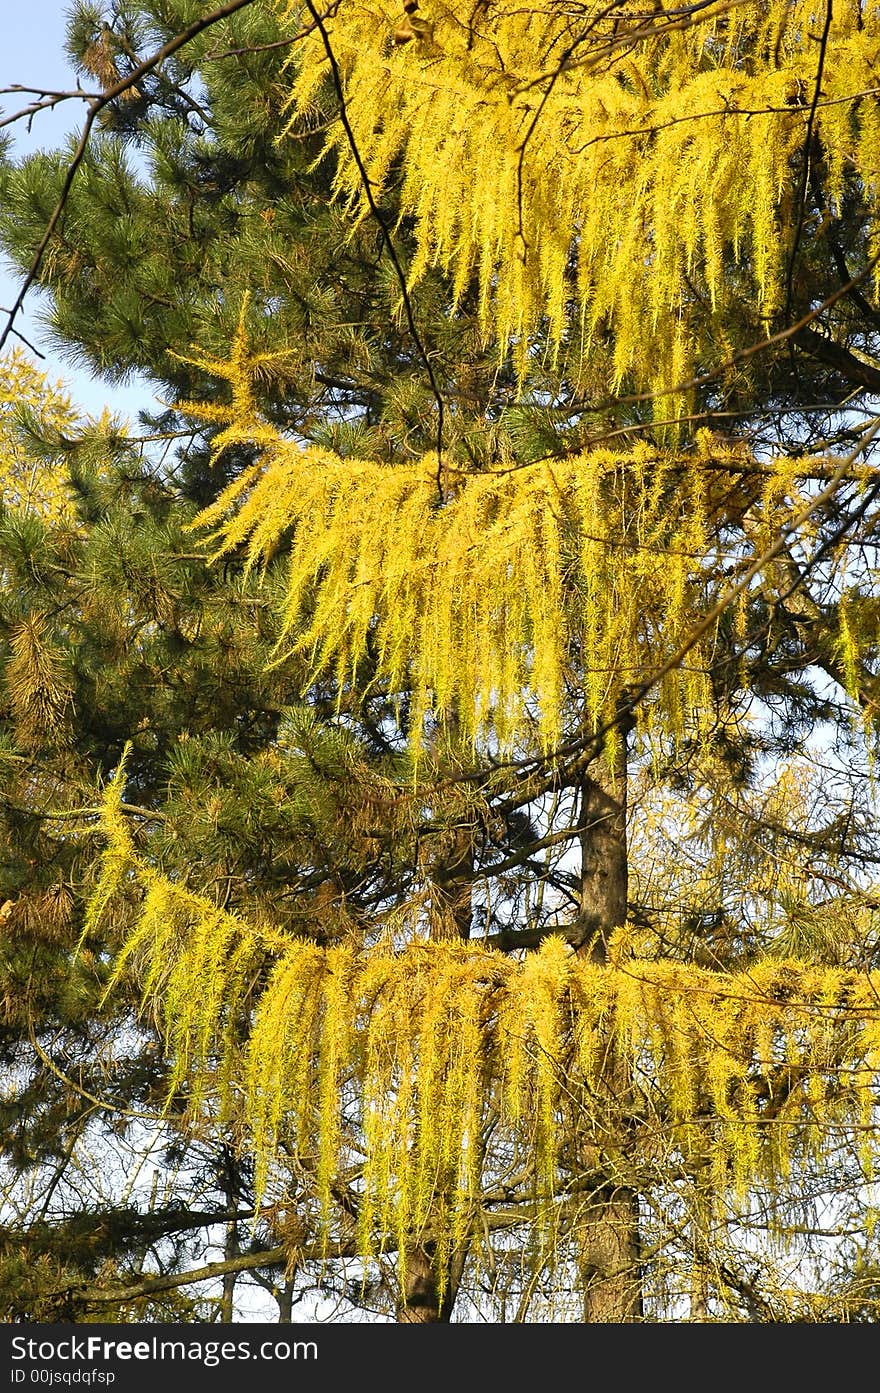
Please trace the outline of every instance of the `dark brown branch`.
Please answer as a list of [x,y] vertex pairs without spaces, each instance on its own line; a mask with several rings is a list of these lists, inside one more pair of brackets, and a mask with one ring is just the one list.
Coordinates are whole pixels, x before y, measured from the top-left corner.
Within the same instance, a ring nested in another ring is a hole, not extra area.
[[[13,328],[11,331],[35,356],[41,359],[45,359],[46,355],[43,353],[22,334],[17,330]],[[0,307],[0,313],[4,313],[8,314],[11,312],[4,307]]]
[[[593,145],[610,143],[618,140],[635,138],[642,135],[653,136],[680,125],[718,117],[751,117],[765,115],[781,115],[798,118],[805,109],[801,106],[787,106],[769,105],[758,107],[743,107],[732,105],[726,105],[675,117],[650,125],[603,133],[593,136],[572,150],[572,154],[581,154]],[[875,96],[880,92],[880,88],[873,86],[860,89],[841,97],[816,102],[816,109],[854,103],[862,98]]]
[[475,938],[473,942],[482,947],[493,948],[503,952],[535,948],[547,939],[554,936],[562,938],[573,948],[581,946],[599,927],[598,918],[594,923],[581,916],[569,923],[532,928],[518,928],[504,929],[488,935]]
[[792,337],[792,342],[813,357],[831,366],[850,382],[865,387],[871,391],[880,394],[880,370],[859,358],[843,346],[807,327],[802,327]]
[[[178,1287],[210,1280],[259,1267],[284,1265],[287,1261],[288,1250],[283,1244],[272,1248],[261,1249],[227,1260],[209,1264],[187,1272],[165,1274],[147,1279],[133,1286],[90,1292],[79,1290],[75,1287],[66,1288],[56,1294],[77,1298],[89,1306],[131,1301],[138,1298],[174,1289]],[[335,1253],[331,1244],[326,1256],[341,1256],[347,1254]],[[324,1245],[316,1245],[315,1256],[319,1256]]]
[[[290,46],[303,37],[306,31],[300,31],[294,36],[262,44],[243,46],[205,55],[203,61],[219,61],[227,58],[268,51]],[[314,26],[309,26],[310,31]]]
[[[259,1249],[182,1273],[160,1274],[128,1287],[120,1287],[99,1291],[71,1284],[48,1294],[92,1306],[130,1301],[182,1286],[207,1281],[230,1274],[268,1267],[286,1265],[293,1256],[299,1262],[315,1262],[358,1257],[358,1249],[354,1240],[337,1242],[319,1241],[292,1249],[286,1245]],[[483,1228],[493,1231],[515,1228],[534,1219],[537,1207],[531,1194],[519,1201],[514,1198],[511,1203],[522,1205],[522,1209],[484,1213],[482,1222]],[[388,1255],[397,1251],[396,1235],[388,1234],[383,1237],[382,1252]],[[430,1241],[433,1236],[429,1230],[420,1235],[420,1241]],[[589,1176],[582,1185],[569,1187],[570,1191],[581,1188],[593,1182]],[[498,1202],[507,1197],[506,1192],[498,1192]]]
[[29,130],[34,116],[43,110],[50,110],[65,100],[77,99],[89,102],[100,99],[101,94],[88,92],[81,89],[62,91],[25,86],[13,83],[10,87],[0,88],[0,95],[19,93],[33,93],[41,98],[7,117],[0,119],[0,129],[21,120],[27,120]]

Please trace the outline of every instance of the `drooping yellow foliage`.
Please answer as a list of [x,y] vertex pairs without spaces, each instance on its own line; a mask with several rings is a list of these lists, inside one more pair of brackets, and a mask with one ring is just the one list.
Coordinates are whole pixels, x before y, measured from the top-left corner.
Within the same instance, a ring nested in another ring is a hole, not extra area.
[[[272,554],[282,536],[295,529],[284,615],[286,641],[312,658],[314,674],[333,669],[341,686],[350,682],[369,651],[379,677],[393,693],[416,687],[410,730],[418,740],[426,711],[457,709],[465,739],[493,730],[503,749],[531,722],[546,749],[558,742],[566,673],[584,667],[585,717],[597,723],[611,716],[622,686],[638,680],[680,642],[697,603],[697,561],[705,542],[692,494],[709,491],[710,481],[695,464],[687,503],[670,507],[666,483],[674,471],[648,449],[637,449],[626,461],[607,452],[455,480],[442,504],[438,500],[436,459],[401,467],[348,460],[280,441],[258,468],[238,479],[199,519],[207,527],[239,507],[219,531],[222,552],[247,538],[251,562]],[[707,705],[698,661],[673,684],[675,705],[694,714]],[[664,614],[663,647],[652,619]],[[629,521],[621,517],[622,496],[629,495]]]
[[[322,22],[340,74],[348,122],[375,193],[393,178],[402,215],[414,220],[418,249],[410,274],[415,281],[428,265],[441,265],[452,277],[459,296],[476,276],[485,333],[515,344],[525,371],[530,334],[545,315],[555,342],[581,322],[588,337],[613,328],[617,385],[627,377],[638,387],[666,391],[700,366],[726,357],[724,333],[698,344],[692,336],[691,308],[703,298],[722,324],[732,299],[753,301],[755,325],[768,325],[784,300],[786,263],[799,215],[795,155],[804,148],[811,115],[829,212],[837,212],[847,179],[860,180],[869,215],[869,250],[876,250],[880,119],[877,92],[880,10],[875,0],[835,0],[833,7],[811,0],[712,0],[684,8],[640,3],[523,6],[514,0],[426,0],[405,10],[399,0],[341,0]],[[303,0],[278,0],[278,8],[298,40],[291,60],[292,118],[307,112],[329,71],[324,38]],[[361,177],[341,120],[327,134],[339,163],[337,190],[366,212]]]
[[143,905],[113,978],[135,965],[143,986],[144,1007],[157,1014],[175,1064],[171,1090],[188,1083],[193,1114],[234,1120],[257,1159],[257,1191],[265,1194],[281,1147],[316,1174],[326,1217],[335,1180],[353,1164],[360,1168],[360,1243],[365,1255],[393,1240],[402,1252],[427,1231],[447,1253],[467,1231],[485,1179],[487,1123],[492,1123],[492,1146],[519,1156],[547,1224],[552,1221],[552,1200],[570,1176],[572,1137],[603,1150],[612,1095],[606,1077],[608,1053],[626,1062],[633,1083],[622,1103],[650,1162],[652,1122],[662,1114],[666,1141],[685,1160],[711,1161],[716,1185],[742,1191],[752,1181],[776,1182],[795,1159],[819,1156],[837,1127],[869,1136],[880,1064],[880,975],[773,959],[730,974],[628,955],[624,938],[604,966],[575,955],[554,937],[520,963],[474,943],[412,942],[401,951],[386,942],[366,953],[347,945],[326,949],[232,915],[160,875],[138,858],[120,808],[121,778],[107,792],[104,815],[107,850],[85,933],[124,883],[139,890]]
[[[716,751],[705,747],[690,763],[692,782],[687,798],[658,782],[650,763],[632,771],[627,795],[631,810],[627,841],[630,903],[644,907],[651,926],[643,942],[648,955],[668,954],[714,966],[767,952],[830,964],[853,964],[873,941],[877,922],[873,890],[853,869],[851,844],[840,833],[835,802],[838,792],[821,752],[809,749],[773,766],[747,785],[732,781]],[[873,818],[870,802],[852,815],[870,824]],[[753,723],[745,717],[736,733],[746,739]]]
[[37,457],[27,449],[23,439],[21,409],[32,413],[42,431],[71,433],[77,420],[70,398],[60,382],[52,384],[25,353],[17,349],[0,359],[0,500],[4,505],[36,513],[48,519],[69,521],[72,513],[66,490],[67,475],[63,463],[53,463]]
[[[442,717],[453,708],[464,740],[491,737],[505,751],[521,736],[547,750],[558,744],[565,709],[575,707],[585,728],[613,722],[622,691],[653,676],[707,610],[725,521],[737,525],[745,497],[733,480],[753,469],[768,476],[765,490],[755,501],[746,546],[764,547],[801,498],[798,470],[811,471],[808,460],[758,465],[738,448],[701,431],[692,450],[675,453],[638,443],[624,454],[607,450],[479,472],[463,472],[433,456],[398,465],[347,458],[286,439],[258,415],[248,383],[253,368],[242,323],[229,362],[195,357],[192,362],[229,380],[233,398],[227,406],[184,401],[178,407],[222,427],[214,442],[217,454],[230,443],[258,444],[262,453],[193,522],[196,529],[210,530],[219,556],[243,545],[249,566],[264,562],[291,539],[281,642],[310,657],[312,676],[333,672],[341,689],[354,682],[363,659],[391,693],[411,692],[410,733],[417,747],[428,712]],[[711,629],[636,715],[641,727],[697,731],[711,710],[709,675],[715,632]]]

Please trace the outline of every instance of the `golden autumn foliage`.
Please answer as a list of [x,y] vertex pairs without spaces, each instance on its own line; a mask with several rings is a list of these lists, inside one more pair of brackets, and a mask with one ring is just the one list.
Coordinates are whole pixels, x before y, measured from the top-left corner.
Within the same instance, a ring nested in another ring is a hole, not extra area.
[[[427,712],[457,709],[463,735],[471,741],[491,730],[504,750],[530,723],[545,750],[558,743],[568,675],[585,660],[584,716],[597,724],[612,715],[623,684],[638,681],[666,654],[650,616],[666,612],[662,643],[673,647],[684,635],[700,596],[695,561],[706,549],[702,522],[712,481],[694,460],[686,499],[669,508],[669,483],[680,471],[646,448],[624,458],[606,452],[467,477],[447,473],[445,501],[438,503],[436,458],[396,467],[365,461],[340,460],[319,449],[304,450],[279,438],[258,467],[239,477],[199,519],[206,527],[221,520],[221,553],[246,539],[252,563],[272,554],[283,535],[296,530],[283,615],[285,641],[311,658],[314,676],[331,669],[342,688],[353,681],[367,652],[375,656],[377,678],[393,692],[417,687],[410,727],[417,741]],[[666,700],[692,722],[707,704],[698,659],[692,669],[667,683]],[[623,497],[631,506],[629,522],[621,516]]]
[[[461,736],[474,745],[488,737],[508,752],[519,738],[549,751],[559,744],[566,710],[592,729],[612,723],[622,695],[657,673],[716,597],[734,546],[753,560],[805,503],[816,469],[844,468],[838,461],[786,458],[759,462],[741,445],[700,430],[690,449],[674,451],[639,442],[625,451],[606,450],[472,471],[432,455],[401,465],[348,458],[288,439],[257,413],[250,380],[262,360],[250,355],[243,315],[229,361],[198,357],[188,361],[227,380],[232,390],[228,405],[181,401],[178,408],[220,427],[213,442],[215,457],[235,443],[258,447],[259,454],[192,523],[216,543],[215,558],[242,548],[248,568],[266,563],[289,543],[280,649],[306,655],[313,679],[332,672],[340,690],[357,683],[360,664],[369,657],[374,679],[393,693],[412,692],[408,729],[417,750],[427,715],[442,719],[453,709]],[[714,625],[636,713],[639,730],[695,734],[718,717],[708,676],[718,633]],[[853,681],[860,637],[847,622],[845,598],[840,608],[840,631]],[[809,519],[799,539],[810,546]]]
[[[452,1253],[478,1239],[475,1218],[498,1155],[514,1156],[527,1178],[539,1240],[551,1249],[562,1197],[603,1188],[627,1145],[644,1168],[677,1167],[721,1195],[775,1187],[845,1134],[870,1181],[880,1049],[880,973],[808,954],[823,929],[817,912],[790,956],[719,954],[717,968],[679,959],[679,940],[617,921],[600,925],[608,959],[591,959],[550,934],[536,951],[506,955],[477,941],[429,941],[416,898],[365,915],[355,935],[328,946],[229,911],[165,873],[137,850],[123,817],[121,768],[104,799],[105,850],[84,936],[117,896],[135,904],[108,990],[131,971],[172,1059],[169,1093],[185,1092],[193,1126],[222,1124],[255,1159],[257,1207],[299,1167],[313,1178],[325,1238],[339,1190],[356,1192],[358,1246],[365,1258],[393,1245],[404,1268],[418,1241],[433,1243],[441,1285]],[[591,761],[575,770],[570,848],[582,852],[581,881],[567,907],[583,910],[599,821],[626,823],[626,757],[636,751],[649,782],[660,766],[659,747],[690,736],[685,773],[699,790],[685,809],[645,796],[629,846],[668,852],[668,868],[651,883],[649,851],[631,879],[655,898],[654,928],[712,896],[765,913],[764,942],[797,944],[814,885],[802,854],[814,835],[794,773],[784,773],[764,810],[791,838],[780,856],[737,818],[748,801],[710,752],[710,738],[745,739],[746,650],[761,644],[801,579],[774,541],[788,534],[805,571],[832,552],[822,625],[848,694],[862,694],[865,650],[877,644],[877,616],[836,562],[846,534],[829,506],[822,535],[809,507],[828,479],[859,489],[877,470],[856,463],[871,438],[864,430],[851,457],[765,457],[710,433],[479,468],[443,448],[405,463],[345,457],[285,436],[260,410],[256,379],[270,357],[250,352],[245,307],[227,359],[197,351],[185,362],[224,381],[228,399],[176,404],[211,427],[214,457],[241,446],[250,461],[191,524],[222,555],[265,569],[281,552],[285,568],[275,657],[306,656],[306,686],[323,679],[339,699],[369,683],[396,701],[416,756],[439,721],[474,758],[523,752],[550,772],[601,730],[606,780],[614,769],[616,806],[586,826]],[[291,69],[291,119],[305,119],[327,74],[330,40],[344,118],[326,136],[337,160],[336,194],[362,215],[364,171],[375,194],[390,188],[416,239],[410,285],[436,265],[452,280],[452,314],[476,286],[481,331],[526,377],[539,330],[549,359],[570,339],[614,345],[608,389],[667,393],[730,356],[730,307],[748,305],[759,335],[770,336],[791,288],[786,279],[802,211],[795,159],[811,131],[822,142],[824,194],[836,217],[849,179],[861,184],[866,263],[880,250],[875,222],[880,126],[873,94],[880,55],[880,6],[712,0],[679,10],[434,2],[343,1],[327,16],[282,0],[296,50]],[[628,692],[641,687],[631,748],[615,725]],[[701,858],[676,862],[675,839],[696,841],[706,828]],[[625,829],[615,869],[627,902]],[[482,827],[476,814],[454,829],[475,838]],[[603,1162],[583,1179],[591,1149]]]
[[51,383],[26,354],[17,349],[0,359],[0,500],[5,506],[32,512],[51,520],[70,520],[71,510],[66,490],[67,474],[62,461],[52,463],[38,457],[27,446],[25,435],[27,422],[22,413],[29,413],[43,432],[70,433],[76,427],[77,417],[68,394],[62,383]]
[[[823,150],[823,178],[831,216],[838,210],[847,176],[860,179],[870,212],[869,255],[876,251],[880,119],[875,98],[880,47],[880,6],[860,0],[836,0],[832,10],[810,0],[721,0],[670,9],[632,4],[524,7],[511,0],[427,0],[418,10],[419,30],[402,43],[396,27],[406,18],[399,0],[341,0],[324,24],[343,85],[347,119],[367,176],[378,193],[393,180],[402,215],[414,220],[418,249],[409,274],[412,282],[431,264],[447,270],[460,297],[476,277],[485,334],[504,346],[513,341],[525,372],[531,332],[546,318],[552,341],[579,332],[589,341],[613,331],[615,382],[665,392],[727,355],[726,314],[744,296],[752,300],[756,325],[768,328],[786,299],[786,263],[798,220],[798,177],[791,162],[812,129]],[[279,0],[279,9],[298,41],[291,71],[291,109],[300,117],[328,75],[327,52],[313,12],[299,0]],[[338,191],[366,216],[361,174],[340,119],[327,135],[339,163]],[[694,340],[691,310],[705,297],[711,304],[714,342]]]
[[[296,44],[291,61],[291,122],[302,122],[332,69],[341,115],[326,135],[337,162],[337,193],[365,216],[364,178],[375,197],[392,181],[401,218],[411,219],[418,250],[408,275],[411,285],[433,264],[452,276],[453,304],[477,278],[484,335],[517,354],[524,374],[539,326],[550,344],[580,333],[585,358],[604,335],[615,344],[609,394],[625,381],[661,393],[727,354],[730,310],[750,300],[757,334],[769,333],[790,289],[786,273],[803,210],[795,156],[813,138],[823,150],[821,179],[829,217],[839,217],[846,182],[858,183],[867,210],[866,255],[871,260],[880,130],[872,75],[880,41],[880,8],[720,0],[673,10],[622,6],[527,9],[506,4],[408,6],[405,23],[391,3],[342,3],[324,20],[306,4],[278,4]],[[411,694],[409,732],[418,747],[425,718],[454,711],[465,740],[489,739],[508,752],[520,737],[546,752],[559,744],[566,706],[587,728],[612,727],[622,694],[652,679],[717,596],[731,556],[753,559],[809,496],[800,479],[835,460],[760,459],[705,432],[678,446],[599,449],[526,464],[509,459],[481,472],[441,453],[404,465],[345,458],[283,438],[258,412],[253,384],[264,359],[248,350],[245,304],[229,360],[195,355],[189,362],[229,383],[230,403],[178,403],[216,428],[214,451],[241,444],[261,453],[196,521],[213,532],[219,555],[243,546],[250,566],[290,544],[283,640],[312,659],[314,677],[333,674],[341,691],[368,656],[375,681]],[[712,628],[635,713],[641,730],[692,731],[717,718],[707,676],[719,632]],[[837,639],[851,692],[862,640],[843,593]],[[692,311],[711,324],[710,342],[701,340]]]
[[354,1164],[360,1174],[359,1245],[364,1257],[393,1242],[404,1262],[417,1234],[431,1232],[447,1254],[464,1240],[487,1175],[486,1127],[491,1127],[492,1150],[510,1148],[532,1179],[539,1228],[552,1230],[554,1200],[572,1163],[571,1136],[608,1148],[607,1051],[625,1061],[633,1083],[627,1102],[634,1146],[646,1165],[678,1155],[684,1163],[708,1167],[715,1187],[740,1193],[764,1179],[776,1185],[794,1163],[822,1155],[830,1133],[852,1127],[868,1176],[872,1173],[871,1127],[880,1050],[879,975],[791,959],[765,959],[740,970],[715,971],[638,955],[638,938],[623,930],[602,965],[577,956],[556,936],[518,961],[478,943],[382,942],[368,952],[350,944],[326,948],[225,911],[148,866],[137,854],[120,807],[121,772],[105,793],[103,823],[107,844],[85,931],[87,937],[123,886],[141,903],[108,988],[133,968],[142,984],[143,1006],[157,1020],[175,1063],[169,1090],[186,1089],[194,1126],[202,1117],[226,1122],[256,1156],[258,1197],[271,1193],[279,1155],[314,1172],[326,1224],[335,1190]]

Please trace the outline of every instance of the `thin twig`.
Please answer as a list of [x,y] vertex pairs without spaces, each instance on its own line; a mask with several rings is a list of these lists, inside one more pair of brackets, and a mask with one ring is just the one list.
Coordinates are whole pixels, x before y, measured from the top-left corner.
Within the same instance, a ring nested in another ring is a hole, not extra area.
[[371,214],[381,230],[383,243],[387,250],[399,283],[409,330],[424,364],[438,409],[437,444],[437,486],[441,503],[445,500],[442,480],[443,460],[444,401],[427,351],[418,330],[404,272],[395,248],[388,225],[379,207],[349,120],[341,74],[322,16],[316,10],[312,0],[306,0],[307,7],[320,34],[330,66],[342,123],[350,149],[358,171]]
[[87,102],[99,99],[101,94],[88,92],[81,89],[63,91],[23,86],[18,83],[5,88],[0,88],[0,95],[16,93],[34,93],[41,97],[41,100],[33,102],[9,116],[0,120],[0,128],[9,126],[20,120],[27,120],[30,131],[34,116],[43,110],[50,110],[64,101],[74,99],[83,100]]
[[[46,356],[17,329],[12,328],[11,331],[36,357],[45,360]],[[4,307],[0,306],[0,313],[11,313]]]

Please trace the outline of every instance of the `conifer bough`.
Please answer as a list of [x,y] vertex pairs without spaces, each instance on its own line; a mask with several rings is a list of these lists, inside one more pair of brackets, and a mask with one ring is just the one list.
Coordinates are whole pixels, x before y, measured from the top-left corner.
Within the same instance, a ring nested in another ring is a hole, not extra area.
[[391,937],[366,954],[346,945],[326,949],[230,914],[152,869],[137,855],[120,806],[124,767],[106,790],[102,815],[107,844],[84,932],[87,937],[123,884],[133,883],[142,898],[137,923],[116,963],[107,991],[136,963],[146,1005],[158,1015],[175,1063],[169,1091],[186,1088],[193,1121],[203,1113],[232,1126],[256,1157],[256,1203],[286,1184],[283,1156],[294,1155],[313,1172],[328,1234],[338,1179],[354,1166],[359,1176],[358,1248],[364,1259],[396,1247],[402,1272],[421,1232],[432,1233],[441,1274],[455,1249],[471,1238],[485,1183],[484,1130],[491,1120],[494,1148],[510,1148],[530,1180],[537,1236],[551,1267],[560,1177],[572,1135],[614,1152],[607,1133],[616,1102],[608,1092],[609,1040],[636,1081],[629,1124],[642,1133],[638,1148],[652,1158],[651,1079],[664,1078],[667,1110],[662,1143],[711,1176],[711,1185],[745,1196],[751,1184],[776,1183],[793,1165],[821,1157],[830,1134],[851,1130],[867,1175],[873,1174],[874,1088],[880,1061],[879,975],[772,958],[739,973],[703,971],[690,964],[639,959],[631,932],[617,934],[604,966],[579,957],[554,936],[519,963],[478,943],[411,943],[398,953]]
[[[512,0],[473,4],[471,0],[427,0],[409,42],[394,41],[403,14],[396,0],[341,1],[324,22],[344,86],[345,111],[359,157],[338,122],[327,135],[338,161],[337,191],[366,216],[361,166],[377,194],[393,184],[401,216],[414,220],[417,249],[409,274],[414,283],[430,264],[447,270],[459,298],[477,278],[483,329],[504,350],[512,342],[525,376],[533,331],[546,322],[552,342],[582,332],[587,342],[613,333],[615,382],[666,392],[692,376],[694,365],[723,360],[729,313],[739,300],[751,300],[757,340],[785,311],[804,207],[796,156],[820,162],[829,218],[839,216],[848,179],[860,181],[868,213],[864,234],[869,257],[878,247],[880,13],[874,2],[801,0],[721,0],[665,9],[641,4],[525,7]],[[304,31],[291,65],[293,120],[306,113],[327,73],[322,36]],[[305,25],[307,12],[286,0],[278,6],[292,35]],[[713,338],[695,335],[694,310],[709,303]]]

